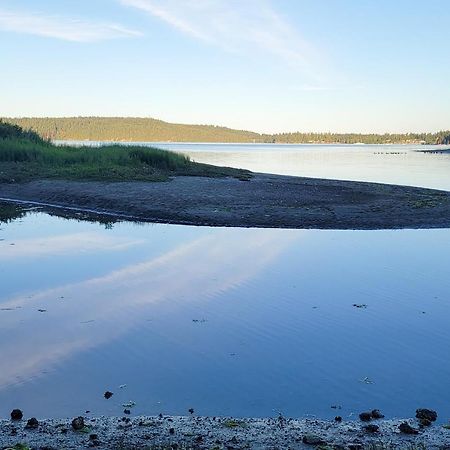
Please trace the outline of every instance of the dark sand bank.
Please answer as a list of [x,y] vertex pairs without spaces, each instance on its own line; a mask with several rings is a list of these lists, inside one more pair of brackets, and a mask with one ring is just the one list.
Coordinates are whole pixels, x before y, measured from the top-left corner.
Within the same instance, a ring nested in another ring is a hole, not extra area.
[[42,180],[23,183],[0,183],[0,198],[42,203],[62,207],[76,208],[145,221],[182,224],[218,226],[290,228],[343,229],[441,228],[450,227],[450,192],[419,188],[372,183],[291,177],[275,175],[255,174],[248,182],[232,178],[208,178],[179,176],[168,182],[85,182],[58,180]]
[[370,422],[373,431],[368,431],[366,422],[354,421],[324,421],[313,419],[289,419],[281,418],[259,419],[244,419],[191,417],[130,417],[122,418],[107,417],[93,418],[84,418],[85,428],[79,431],[72,429],[71,419],[40,421],[36,428],[26,429],[26,421],[0,421],[0,448],[13,447],[19,443],[26,445],[30,449],[78,449],[92,447],[103,449],[129,450],[134,449],[168,449],[178,450],[187,449],[210,450],[268,449],[276,450],[315,448],[322,449],[370,449],[374,450],[391,449],[450,449],[450,431],[441,425],[433,425],[420,429],[416,418],[405,421],[419,433],[410,435],[400,432],[399,425],[406,420],[378,420]]

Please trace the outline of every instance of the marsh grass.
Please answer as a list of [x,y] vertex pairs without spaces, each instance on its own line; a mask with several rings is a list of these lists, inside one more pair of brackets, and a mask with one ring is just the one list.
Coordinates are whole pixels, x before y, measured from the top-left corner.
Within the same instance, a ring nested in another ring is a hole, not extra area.
[[57,146],[40,138],[37,134],[30,131],[25,131],[16,126],[0,122],[0,182],[24,181],[41,178],[60,178],[85,180],[126,181],[164,181],[175,175],[182,175],[216,177],[232,176],[244,180],[249,179],[249,171],[218,167],[193,162],[185,155],[152,147],[136,147],[117,145],[108,145],[94,148],[90,147]]

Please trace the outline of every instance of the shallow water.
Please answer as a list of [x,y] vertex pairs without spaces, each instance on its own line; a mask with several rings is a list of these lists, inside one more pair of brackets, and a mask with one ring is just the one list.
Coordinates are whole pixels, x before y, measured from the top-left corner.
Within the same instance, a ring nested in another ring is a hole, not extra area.
[[[450,191],[450,153],[434,154],[420,152],[426,149],[437,150],[449,147],[416,145],[327,145],[243,144],[137,143],[121,143],[125,145],[153,145],[162,148],[187,154],[195,161],[216,165],[247,169],[257,172],[320,178],[376,182],[432,188]],[[74,144],[99,146],[101,142],[78,141]]]
[[[71,416],[84,413],[122,415],[123,403],[134,400],[133,414],[186,414],[191,406],[199,415],[274,416],[280,412],[287,416],[351,417],[362,410],[380,408],[389,416],[412,416],[417,406],[437,409],[441,420],[450,419],[449,379],[450,305],[450,230],[344,231],[215,228],[124,223],[108,225],[59,218],[38,212],[32,212],[0,227],[0,358],[0,416],[6,417],[12,408],[21,407],[27,416],[48,417]],[[107,401],[102,396],[107,389],[115,394]]]

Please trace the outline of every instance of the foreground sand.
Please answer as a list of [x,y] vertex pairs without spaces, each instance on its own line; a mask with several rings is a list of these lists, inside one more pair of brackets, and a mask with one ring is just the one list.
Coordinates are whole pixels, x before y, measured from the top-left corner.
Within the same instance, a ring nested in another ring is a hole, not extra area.
[[[38,429],[25,430],[26,421],[0,421],[0,448],[11,447],[20,443],[24,444],[29,448],[44,449],[77,449],[91,447],[102,449],[199,449],[224,449],[228,450],[249,449],[299,449],[306,448],[337,449],[446,449],[450,448],[450,430],[444,428],[440,425],[433,425],[420,430],[419,435],[407,435],[400,432],[398,427],[403,420],[386,420],[370,422],[379,426],[379,432],[371,433],[364,429],[365,423],[357,421],[341,422],[306,419],[297,420],[280,418],[262,419],[244,419],[158,416],[160,417],[108,418],[85,418],[86,427],[81,431],[73,431],[70,420],[47,420],[39,423]],[[407,421],[414,427],[418,426],[416,419]]]
[[427,189],[371,183],[303,178],[261,174],[255,174],[248,182],[232,178],[177,177],[169,182],[86,182],[55,180],[43,180],[24,183],[0,183],[0,198],[36,202],[62,207],[76,208],[146,221],[198,225],[248,227],[339,229],[443,228],[450,228],[450,192]]

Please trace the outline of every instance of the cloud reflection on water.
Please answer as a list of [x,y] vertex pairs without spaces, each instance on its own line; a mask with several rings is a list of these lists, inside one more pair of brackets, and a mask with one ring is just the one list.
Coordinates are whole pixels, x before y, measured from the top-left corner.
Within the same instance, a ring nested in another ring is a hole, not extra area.
[[119,251],[144,243],[142,239],[133,239],[103,235],[98,233],[90,232],[81,232],[67,235],[21,239],[17,241],[11,242],[4,241],[0,243],[0,262],[11,261],[16,261],[23,258],[32,259],[45,256],[66,255],[72,255],[75,253],[105,251]]
[[[4,388],[12,383],[36,377],[78,353],[107,343],[144,321],[149,307],[154,314],[159,302],[192,302],[208,300],[236,287],[259,274],[279,256],[282,251],[301,235],[301,231],[291,232],[284,230],[235,230],[219,229],[210,234],[194,239],[158,256],[114,270],[105,275],[32,293],[28,298],[20,297],[5,299],[0,306],[13,309],[1,312],[2,326],[0,333],[0,353],[10,362],[0,373],[0,387]],[[78,251],[74,234],[63,237],[46,239],[51,244],[45,247],[47,252],[64,250]],[[21,254],[27,246],[25,239],[17,243],[9,253]],[[126,247],[130,242],[114,239],[117,245]],[[70,245],[64,245],[64,238],[72,241]],[[103,242],[99,234],[93,241]],[[37,241],[35,249],[41,249],[41,242]],[[11,333],[15,333],[13,347],[11,343]],[[45,308],[47,312],[39,313],[37,308]]]

